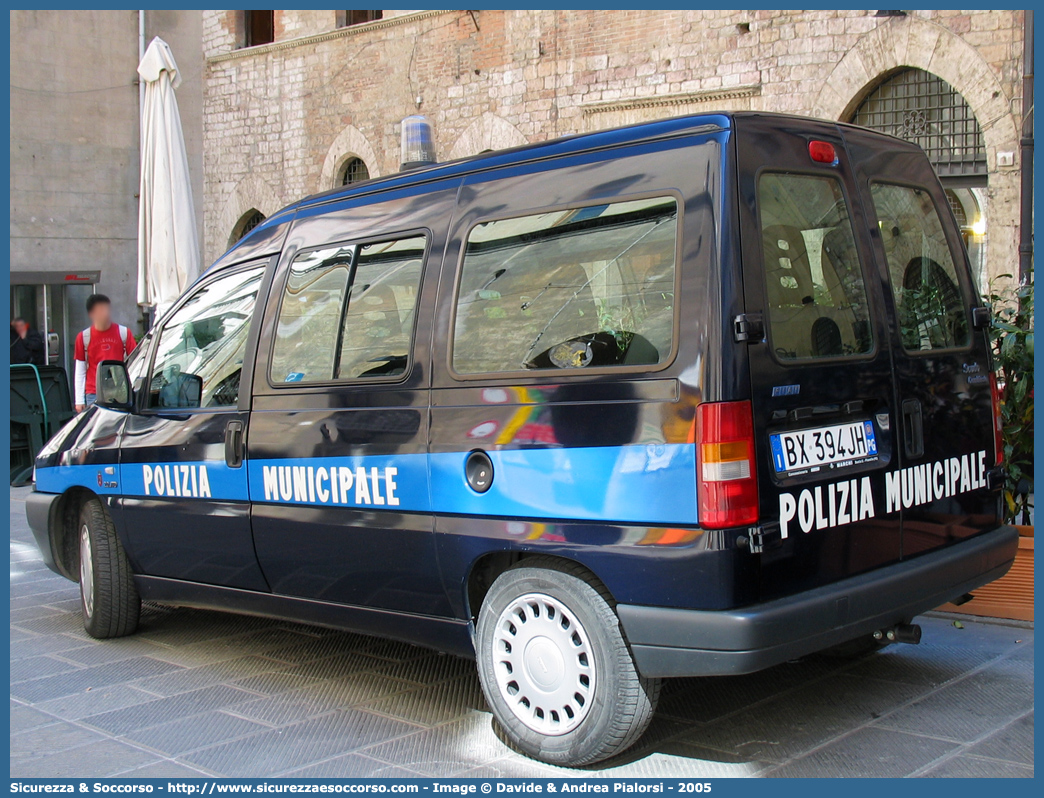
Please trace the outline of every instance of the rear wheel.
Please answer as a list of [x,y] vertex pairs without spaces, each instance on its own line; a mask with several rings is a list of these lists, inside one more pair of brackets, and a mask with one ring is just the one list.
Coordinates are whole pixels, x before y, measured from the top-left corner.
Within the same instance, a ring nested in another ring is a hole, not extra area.
[[478,668],[483,690],[505,741],[528,756],[556,765],[579,766],[603,760],[625,750],[639,738],[653,717],[661,682],[640,677],[622,635],[609,593],[589,579],[581,568],[550,559],[532,558],[497,577],[483,603],[477,623]]
[[81,509],[78,528],[80,563],[79,577],[81,598],[81,607],[85,630],[93,637],[102,639],[131,635],[138,625],[141,603],[127,556],[117,536],[110,516],[98,499],[90,499]]

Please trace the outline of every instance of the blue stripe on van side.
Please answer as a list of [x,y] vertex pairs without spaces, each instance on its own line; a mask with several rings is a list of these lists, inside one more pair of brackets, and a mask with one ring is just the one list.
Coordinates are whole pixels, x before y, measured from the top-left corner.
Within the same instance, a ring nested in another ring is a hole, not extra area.
[[[85,487],[100,495],[118,495],[122,493],[119,475],[119,466],[114,464],[95,464],[91,465],[66,465],[44,468],[37,468],[35,474],[35,490],[46,493],[62,493],[74,486]],[[106,473],[109,469],[113,473]]]
[[245,466],[247,472],[228,468],[223,461],[156,464],[131,463],[119,466],[120,478],[108,474],[102,482],[117,481],[117,487],[99,487],[97,476],[106,466],[67,466],[37,470],[37,490],[58,493],[78,484],[100,493],[130,496],[247,501],[248,495],[256,502],[467,515],[611,522],[657,525],[692,525],[698,522],[695,481],[695,450],[691,444],[638,444],[613,447],[538,448],[488,452],[494,466],[494,482],[486,494],[475,493],[466,483],[463,469],[468,452],[251,460]]
[[242,468],[235,469],[228,467],[224,460],[209,460],[158,464],[140,463],[122,463],[121,476],[124,484],[121,493],[126,496],[180,498],[194,498],[229,501],[247,501],[249,496]]
[[470,515],[490,515],[530,518],[552,518],[660,525],[697,523],[694,446],[688,444],[638,445],[611,447],[546,448],[488,451],[494,470],[493,484],[485,494],[477,494],[466,485],[463,467],[467,452],[431,454],[432,486],[437,512]]
[[415,454],[251,460],[247,463],[251,495],[255,502],[357,507],[394,510],[402,512],[432,512],[427,479],[427,454]]
[[222,459],[159,464],[155,463],[68,465],[36,469],[36,490],[48,493],[61,493],[73,487],[85,487],[100,495],[111,495],[144,497],[195,498],[233,501],[248,501],[246,482],[240,470],[229,468]]

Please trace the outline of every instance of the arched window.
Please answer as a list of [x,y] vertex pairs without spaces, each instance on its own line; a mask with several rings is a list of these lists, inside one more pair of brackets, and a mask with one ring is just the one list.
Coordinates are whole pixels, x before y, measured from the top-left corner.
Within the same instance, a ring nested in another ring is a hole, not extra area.
[[972,222],[969,218],[969,214],[965,204],[955,191],[948,189],[945,192],[949,206],[953,212],[959,228],[963,230],[969,227]]
[[956,220],[966,247],[973,272],[984,294],[988,291],[988,277],[985,272],[985,238],[987,229],[986,216],[985,187],[952,186],[945,189],[947,200]]
[[940,177],[946,182],[967,186],[985,186],[987,173],[986,149],[979,124],[967,102],[953,87],[934,74],[915,68],[905,68],[889,75],[858,106],[850,120],[856,124],[894,135],[916,143],[924,149]]
[[265,215],[256,209],[252,209],[243,215],[234,227],[231,235],[229,241],[230,246],[236,243],[242,239],[258,226],[266,219]]
[[365,163],[359,157],[352,157],[345,162],[340,168],[338,175],[338,185],[345,186],[370,179],[369,171]]

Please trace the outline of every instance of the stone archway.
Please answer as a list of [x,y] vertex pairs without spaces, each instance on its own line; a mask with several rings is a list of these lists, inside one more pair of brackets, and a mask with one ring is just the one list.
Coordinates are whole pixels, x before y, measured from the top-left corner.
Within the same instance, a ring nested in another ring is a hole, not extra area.
[[254,208],[250,208],[240,219],[233,228],[229,238],[229,246],[233,245],[239,241],[267,218],[262,212]]
[[[847,121],[856,108],[879,83],[900,68],[915,67],[937,75],[962,95],[974,113],[982,131],[987,157],[991,227],[987,247],[987,270],[994,276],[1018,269],[1019,181],[1019,125],[1009,106],[1010,98],[989,65],[974,47],[960,37],[938,24],[913,17],[893,18],[864,35],[836,66],[826,79],[811,109],[812,116]],[[997,168],[997,152],[1012,153],[1016,161],[1015,167]]]
[[453,160],[477,154],[486,150],[496,150],[525,145],[529,143],[525,136],[505,118],[487,111],[481,117],[470,124],[457,138],[446,159]]
[[907,17],[893,20],[864,35],[837,65],[825,81],[812,109],[813,116],[845,120],[880,80],[901,67],[915,67],[937,75],[960,92],[974,112],[984,134],[992,168],[995,168],[995,154],[998,149],[1017,150],[1018,136],[1015,120],[1008,107],[1009,100],[1001,84],[988,64],[972,46],[940,25],[915,18]]
[[319,178],[318,191],[324,191],[337,187],[337,175],[344,163],[351,158],[358,157],[366,166],[371,179],[380,176],[380,166],[374,149],[363,133],[353,125],[348,125],[336,137],[327,152]]
[[267,182],[255,175],[251,175],[238,183],[225,201],[218,219],[216,229],[208,231],[208,242],[212,260],[225,251],[230,237],[248,212],[258,211],[267,218],[279,210],[284,204],[277,193]]

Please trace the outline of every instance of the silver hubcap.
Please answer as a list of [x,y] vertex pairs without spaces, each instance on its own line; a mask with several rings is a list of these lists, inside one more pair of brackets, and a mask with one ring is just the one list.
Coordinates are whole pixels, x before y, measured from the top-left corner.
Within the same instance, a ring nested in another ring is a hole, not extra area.
[[94,598],[94,586],[92,562],[92,549],[90,535],[87,525],[82,525],[80,533],[80,583],[82,600],[87,617],[93,616]]
[[530,729],[549,736],[565,734],[578,727],[590,711],[595,683],[595,663],[586,632],[574,614],[561,602],[545,594],[531,593],[515,599],[501,614],[495,627],[493,644],[494,666],[500,693],[518,719]]

